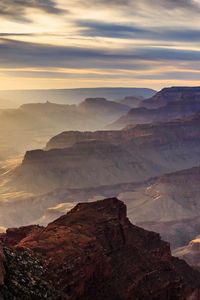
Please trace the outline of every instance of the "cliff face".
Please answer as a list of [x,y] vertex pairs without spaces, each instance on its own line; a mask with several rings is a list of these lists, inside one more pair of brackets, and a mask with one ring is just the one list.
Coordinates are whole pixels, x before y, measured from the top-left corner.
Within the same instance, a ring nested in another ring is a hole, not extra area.
[[184,120],[175,121],[171,122],[150,124],[142,124],[134,126],[130,126],[123,130],[119,130],[97,131],[93,132],[67,131],[62,133],[55,136],[49,140],[46,146],[46,150],[68,148],[80,142],[95,141],[103,141],[111,143],[116,145],[119,144],[119,145],[124,144],[125,146],[131,142],[134,142],[143,145],[152,143],[157,144],[166,144],[179,139],[182,140],[196,140],[200,138],[200,114],[198,113],[193,116]]
[[96,98],[94,99],[87,99],[78,105],[71,105],[57,104],[48,102],[44,103],[40,103],[26,104],[16,109],[0,110],[0,134],[1,150],[5,147],[5,153],[9,151],[12,154],[25,152],[28,149],[43,147],[47,139],[59,132],[66,130],[93,130],[102,129],[109,123],[114,121],[125,113],[129,111],[129,106],[103,99]]
[[150,99],[143,101],[139,108],[134,108],[107,127],[110,129],[121,129],[129,125],[149,123],[158,122],[163,122],[172,121],[177,119],[181,119],[192,115],[200,110],[200,88],[167,88],[162,90]]
[[[22,249],[16,251],[31,251],[32,255],[40,255],[37,265],[45,262],[46,269],[42,275],[45,282],[52,282],[56,290],[61,292],[61,299],[98,300],[106,299],[111,300],[152,300],[164,300],[173,299],[188,300],[200,300],[200,276],[198,272],[193,270],[184,262],[171,256],[168,243],[161,241],[158,234],[141,229],[131,224],[127,218],[125,205],[115,198],[96,202],[79,204],[66,215],[49,224],[46,228],[30,232],[20,240],[18,238],[14,249]],[[4,280],[12,275],[13,269],[9,268]],[[6,240],[4,235],[3,240],[9,248],[10,241]],[[6,290],[3,285],[2,294]]]
[[164,175],[156,179],[151,183],[136,189],[128,196],[125,194],[118,195],[122,200],[128,198],[127,204],[130,212],[130,218],[135,221],[138,225],[148,230],[152,230],[160,233],[163,239],[169,241],[172,248],[176,248],[185,245],[196,236],[200,233],[199,208],[200,210],[199,199],[200,189],[199,185],[200,177],[200,168],[196,167]]
[[14,171],[13,175],[9,174],[9,182],[13,189],[26,191],[38,194],[45,193],[57,188],[84,188],[132,182],[141,182],[150,178],[181,169],[193,167],[200,163],[200,158],[198,154],[200,147],[200,121],[199,116],[189,120],[161,124],[139,125],[130,129],[119,131],[79,132],[65,132],[51,139],[47,145],[48,151],[40,150],[31,151],[27,152],[21,166]]
[[145,107],[151,109],[160,107],[165,105],[170,102],[176,101],[177,102],[181,102],[184,100],[195,101],[199,101],[200,99],[200,87],[172,87],[170,88],[165,88],[163,89],[152,97],[151,98],[144,101],[140,104],[141,107]]

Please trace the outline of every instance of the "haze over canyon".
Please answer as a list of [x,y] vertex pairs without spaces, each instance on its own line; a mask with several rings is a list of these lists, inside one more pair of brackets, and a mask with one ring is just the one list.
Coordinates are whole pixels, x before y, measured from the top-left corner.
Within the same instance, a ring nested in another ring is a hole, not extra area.
[[11,0],[0,0],[0,300],[200,300],[200,66],[200,0]]

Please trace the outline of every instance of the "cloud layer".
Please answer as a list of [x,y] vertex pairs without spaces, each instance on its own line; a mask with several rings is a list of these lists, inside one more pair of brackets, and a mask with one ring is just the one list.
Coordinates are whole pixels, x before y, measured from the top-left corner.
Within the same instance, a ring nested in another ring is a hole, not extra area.
[[0,5],[0,16],[18,20],[19,21],[27,21],[29,20],[28,15],[28,10],[31,9],[37,9],[49,14],[59,14],[63,13],[63,10],[59,9],[57,6],[56,2],[53,0],[1,0]]
[[0,19],[1,23],[0,42],[0,76],[5,88],[15,85],[24,88],[79,86],[138,85],[159,88],[166,84],[196,84],[200,74],[200,68],[199,64],[200,58],[200,0],[89,0],[0,0]]

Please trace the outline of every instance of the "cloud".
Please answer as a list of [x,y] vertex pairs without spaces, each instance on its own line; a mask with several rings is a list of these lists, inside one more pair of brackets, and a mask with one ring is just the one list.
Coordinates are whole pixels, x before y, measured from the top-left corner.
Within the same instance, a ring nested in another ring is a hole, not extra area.
[[72,47],[33,43],[20,42],[7,39],[1,39],[0,48],[0,65],[3,67],[27,67],[31,66],[38,67],[60,67],[80,69],[98,68],[99,69],[137,69],[141,69],[141,65],[148,61],[147,68],[151,63],[174,62],[199,62],[200,58],[200,51],[196,50],[164,48],[165,47],[131,47],[122,49],[98,48],[92,49],[88,47]]
[[79,28],[79,32],[82,36],[99,37],[121,38],[124,39],[141,39],[159,41],[167,41],[200,42],[200,30],[196,29],[189,29],[185,28],[179,29],[171,29],[159,27],[159,28],[152,27],[146,28],[141,27],[132,25],[126,25],[113,23],[99,22],[87,20],[82,21],[77,21],[76,24]]
[[37,9],[49,14],[62,14],[63,10],[57,7],[57,3],[53,0],[1,0],[0,3],[0,16],[6,18],[10,18],[15,20],[24,22],[25,21],[30,21],[28,17],[28,9]]
[[188,81],[189,79],[195,81],[199,81],[200,76],[200,72],[181,71],[180,71],[176,71],[172,72],[160,72],[156,74],[143,74],[137,75],[137,77],[138,79],[147,80],[147,79],[152,80],[179,80]]
[[186,9],[190,8],[194,9],[194,8],[198,7],[198,5],[196,1],[190,0],[94,0],[93,3],[104,5],[106,4],[114,6],[134,6],[140,4],[142,4],[148,6],[155,6],[159,7],[161,6],[166,8],[170,8],[174,9],[179,8],[186,8]]
[[[120,78],[130,80],[133,76],[139,80],[147,79],[160,80],[177,77],[184,81],[187,76],[195,80],[199,76],[198,72],[191,72],[198,68],[200,57],[200,35],[199,22],[200,0],[59,0],[0,0],[0,16],[2,24],[0,35],[0,61],[1,71],[9,78],[34,78],[36,83],[37,77],[41,82],[46,78],[50,80],[57,78],[60,82],[66,78],[77,78],[77,86],[79,77],[84,81],[84,77],[95,81],[98,78],[108,80],[112,77],[120,82]],[[34,15],[35,9],[40,11],[39,15]],[[47,14],[60,17],[50,18]],[[70,11],[64,10],[66,6]]]
[[0,37],[22,37],[20,36],[24,37],[22,36],[26,37],[29,36],[27,37],[35,36],[35,34],[31,33],[13,33],[15,32],[11,33],[13,32],[7,33],[1,33],[0,31]]
[[121,24],[107,23],[103,22],[87,21],[78,21],[76,24],[80,29],[79,33],[83,35],[89,36],[104,37],[110,37],[117,38],[115,37],[122,38],[131,38],[144,35],[148,35],[150,32],[149,30],[143,29],[140,27],[125,25]]

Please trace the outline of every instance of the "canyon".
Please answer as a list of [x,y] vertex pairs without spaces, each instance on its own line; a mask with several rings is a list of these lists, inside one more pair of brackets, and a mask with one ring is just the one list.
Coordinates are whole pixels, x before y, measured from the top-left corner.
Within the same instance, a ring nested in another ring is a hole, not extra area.
[[[169,242],[174,254],[183,258],[190,264],[198,266],[198,237],[200,233],[199,211],[200,147],[200,137],[199,88],[168,88],[161,91],[151,98],[143,100],[140,98],[128,97],[116,102],[107,100],[102,98],[88,99],[77,105],[60,105],[53,103],[27,104],[11,113],[13,124],[26,127],[27,135],[19,128],[19,134],[30,147],[38,140],[38,127],[49,129],[39,139],[39,144],[43,146],[27,151],[19,163],[14,160],[5,162],[3,146],[1,150],[0,179],[0,223],[1,231],[18,226],[37,224],[45,226],[69,211],[79,202],[90,202],[115,196],[127,205],[129,218],[132,223],[147,230],[159,233],[162,239]],[[110,123],[111,118],[115,119],[127,112],[130,114],[141,111],[141,118],[133,118],[134,122],[125,122],[120,130],[109,129],[106,125]],[[25,125],[29,118],[31,113],[34,117],[33,121],[35,138]],[[54,131],[57,125],[56,134],[52,134],[50,123]],[[134,108],[128,107],[127,103],[140,107]],[[71,123],[71,130],[64,128]],[[17,135],[19,145],[23,144]],[[148,117],[155,113],[155,118]],[[42,119],[43,125],[37,121]],[[143,115],[144,110],[149,113]]]

